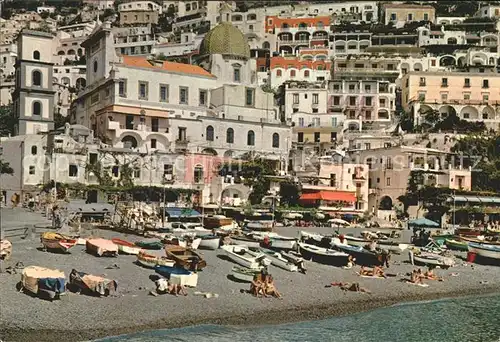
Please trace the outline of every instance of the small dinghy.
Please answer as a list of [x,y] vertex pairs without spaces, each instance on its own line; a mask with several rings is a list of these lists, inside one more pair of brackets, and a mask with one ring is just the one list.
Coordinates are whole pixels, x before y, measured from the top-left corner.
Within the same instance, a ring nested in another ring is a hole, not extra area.
[[310,260],[321,263],[334,266],[343,266],[347,265],[348,257],[349,256],[347,253],[341,252],[335,250],[319,247],[303,243],[298,243],[300,252],[305,259]]
[[396,241],[386,240],[378,240],[376,243],[378,248],[385,250],[395,253],[399,254],[406,250],[410,245],[411,244],[401,243]]
[[220,244],[220,237],[216,235],[208,235],[204,236],[201,236],[201,242],[199,246],[199,248],[201,248],[211,250],[215,250],[219,248]]
[[295,238],[282,236],[276,233],[270,232],[255,232],[251,234],[253,238],[261,242],[262,245],[265,241],[269,244],[265,247],[269,247],[275,249],[296,249],[297,238]]
[[118,248],[118,249],[120,253],[124,254],[137,255],[142,249],[141,247],[137,246],[134,244],[127,241],[115,238],[115,239],[110,240],[119,247]]
[[233,267],[231,273],[232,276],[239,281],[251,283],[253,281],[254,277],[260,274],[261,270],[256,269],[252,269],[241,267]]
[[161,241],[157,239],[151,239],[147,240],[144,240],[136,242],[135,245],[142,248],[142,249],[151,250],[160,250],[164,248],[164,243]]
[[249,247],[256,248],[260,247],[260,241],[253,238],[249,236],[243,235],[235,235],[230,237],[231,240],[233,244],[237,245],[241,245]]
[[294,263],[291,262],[284,257],[279,253],[268,249],[261,248],[253,252],[251,249],[248,252],[251,254],[257,255],[261,253],[265,254],[265,258],[270,260],[271,261],[271,265],[281,268],[290,272],[297,272],[298,270],[298,266]]
[[230,259],[234,262],[244,267],[251,269],[260,269],[263,263],[271,264],[269,259],[264,260],[266,256],[262,253],[255,255],[248,252],[248,247],[240,245],[224,245],[220,247]]
[[200,254],[191,249],[188,249],[180,246],[172,245],[166,245],[165,249],[167,257],[175,261],[176,265],[184,268],[190,270],[196,271],[201,270],[207,266],[206,261],[202,258]]
[[88,239],[86,242],[86,250],[89,254],[93,254],[97,256],[107,256],[114,257],[118,255],[118,246],[110,240],[99,238],[94,239]]
[[154,268],[159,265],[162,266],[167,266],[172,267],[175,265],[175,261],[163,256],[159,256],[148,253],[144,251],[140,251],[137,256],[137,263],[147,268]]
[[450,249],[462,251],[468,251],[468,245],[466,241],[461,241],[453,239],[446,239],[445,242],[446,246]]
[[454,266],[455,263],[453,258],[447,257],[437,254],[425,252],[416,253],[410,250],[409,255],[410,262],[413,264],[439,266],[446,269],[450,267]]
[[9,241],[4,239],[0,239],[0,260],[9,260],[12,253],[12,243]]
[[21,278],[21,289],[30,291],[32,293],[42,298],[57,299],[65,292],[65,285],[66,281],[64,272],[37,266],[29,266],[25,268],[24,267]]
[[41,242],[44,247],[44,249],[52,251],[59,251],[67,254],[68,250],[77,244],[78,240],[69,238],[61,234],[53,232],[46,232],[41,235]]
[[468,250],[473,253],[475,253],[479,256],[484,258],[493,259],[499,261],[500,259],[500,246],[497,245],[481,244],[470,242],[468,244]]
[[84,272],[78,272],[77,270],[73,269],[69,277],[69,284],[75,288],[79,292],[83,292],[94,295],[103,296],[108,296],[116,291],[117,287],[117,282],[113,280],[104,278],[99,276],[92,275]]
[[198,273],[189,271],[183,268],[163,266],[155,266],[155,272],[169,279],[170,283],[182,285],[192,287],[196,287],[198,279]]

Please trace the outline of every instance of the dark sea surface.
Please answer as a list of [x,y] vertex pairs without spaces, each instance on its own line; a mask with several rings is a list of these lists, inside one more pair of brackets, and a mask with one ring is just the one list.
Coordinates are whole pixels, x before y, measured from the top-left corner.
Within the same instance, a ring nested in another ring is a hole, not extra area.
[[473,297],[424,302],[408,303],[347,316],[330,318],[321,320],[288,324],[251,327],[233,327],[206,325],[175,329],[158,330],[142,333],[112,337],[100,340],[98,342],[157,342],[161,341],[196,342],[206,342],[211,341],[230,342],[281,341],[285,342],[330,341],[340,342],[379,341],[457,342],[461,341],[500,342],[500,294],[495,296]]

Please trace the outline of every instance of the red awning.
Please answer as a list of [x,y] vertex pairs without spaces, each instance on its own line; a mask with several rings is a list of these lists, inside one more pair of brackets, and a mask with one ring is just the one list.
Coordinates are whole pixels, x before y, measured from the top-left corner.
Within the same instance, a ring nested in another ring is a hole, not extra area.
[[355,193],[351,192],[333,191],[320,191],[313,193],[306,193],[301,195],[300,200],[305,201],[314,201],[316,200],[331,201],[356,202],[356,198]]

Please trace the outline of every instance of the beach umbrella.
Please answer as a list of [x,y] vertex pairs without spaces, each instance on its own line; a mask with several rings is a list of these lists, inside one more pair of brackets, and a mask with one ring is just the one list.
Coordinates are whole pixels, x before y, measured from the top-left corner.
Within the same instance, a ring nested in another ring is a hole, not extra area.
[[418,227],[438,228],[440,227],[440,224],[426,218],[420,218],[418,219],[410,220],[408,223],[409,226]]

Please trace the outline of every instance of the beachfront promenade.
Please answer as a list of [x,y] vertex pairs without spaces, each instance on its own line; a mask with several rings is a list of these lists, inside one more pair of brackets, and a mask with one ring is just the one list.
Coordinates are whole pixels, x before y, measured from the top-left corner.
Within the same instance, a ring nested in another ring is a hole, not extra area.
[[[78,341],[148,329],[176,327],[202,323],[231,324],[261,324],[313,319],[359,311],[404,301],[412,301],[460,295],[500,292],[500,266],[460,264],[448,270],[437,270],[436,274],[445,278],[444,282],[426,281],[430,286],[425,289],[399,281],[415,267],[407,263],[408,253],[393,257],[391,265],[387,272],[400,275],[386,280],[361,278],[356,275],[357,268],[348,270],[310,262],[306,263],[307,275],[288,272],[272,266],[269,268],[284,299],[256,298],[240,291],[249,289],[248,284],[232,282],[228,277],[234,264],[222,257],[220,251],[201,251],[208,265],[200,274],[197,289],[188,289],[188,297],[177,297],[170,295],[152,296],[148,293],[156,287],[149,277],[156,272],[135,265],[136,256],[121,255],[116,258],[100,258],[87,254],[83,246],[75,246],[69,254],[56,254],[37,250],[41,246],[38,237],[30,237],[24,240],[13,239],[13,255],[5,266],[14,265],[21,261],[25,266],[36,265],[63,270],[67,278],[72,268],[113,279],[118,282],[117,296],[102,298],[90,297],[69,292],[59,301],[51,302],[32,297],[17,290],[16,285],[20,280],[20,274],[0,274],[0,339],[7,341]],[[37,214],[27,213],[22,209],[2,209],[2,219],[4,226],[13,225],[22,220],[31,224],[48,222]],[[361,286],[373,291],[371,295],[351,292],[343,292],[338,287],[324,288],[332,282],[359,282]],[[105,238],[120,237],[133,242],[141,238],[107,231],[93,231]],[[278,233],[289,236],[297,236],[297,227],[278,228]],[[217,293],[220,297],[208,299],[193,295],[195,291]],[[331,228],[310,228],[306,230],[321,233],[331,233]],[[106,269],[115,263],[118,268]],[[459,276],[450,276],[455,271]]]

